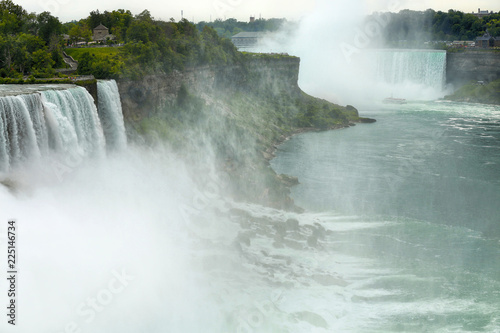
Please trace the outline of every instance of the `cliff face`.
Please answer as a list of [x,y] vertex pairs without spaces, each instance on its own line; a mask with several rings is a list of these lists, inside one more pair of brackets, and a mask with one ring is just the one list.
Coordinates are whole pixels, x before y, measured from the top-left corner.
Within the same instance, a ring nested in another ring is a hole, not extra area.
[[449,53],[447,55],[447,82],[453,84],[459,85],[473,81],[488,81],[488,82],[500,79],[500,52],[491,52],[471,51],[473,52]]
[[346,126],[360,120],[355,107],[343,107],[307,95],[298,88],[299,58],[279,55],[245,55],[240,64],[217,67],[200,67],[164,75],[151,75],[137,81],[117,80],[121,97],[123,111],[127,127],[137,132],[144,139],[153,143],[160,138],[179,154],[190,161],[190,165],[206,166],[212,163],[223,179],[230,179],[224,185],[233,198],[242,199],[282,209],[297,209],[289,197],[289,183],[284,176],[277,176],[269,166],[268,159],[272,157],[273,144],[283,140],[300,128],[311,127],[325,129]]
[[301,92],[297,85],[300,59],[292,57],[278,59],[262,59],[256,58],[239,65],[235,65],[215,67],[200,67],[188,69],[184,71],[175,71],[169,74],[150,75],[138,80],[121,79],[117,81],[122,101],[123,112],[126,119],[134,121],[150,116],[174,104],[178,93],[182,85],[186,86],[190,92],[200,95],[211,94],[215,91],[238,88],[243,89],[256,89],[264,91],[269,90],[276,92],[286,90],[296,93]]

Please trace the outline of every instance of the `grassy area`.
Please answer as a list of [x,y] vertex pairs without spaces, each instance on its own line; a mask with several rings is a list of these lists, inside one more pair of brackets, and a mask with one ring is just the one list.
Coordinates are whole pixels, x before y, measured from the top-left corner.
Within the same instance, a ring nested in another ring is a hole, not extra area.
[[121,48],[123,47],[94,47],[90,48],[66,48],[65,51],[68,55],[72,56],[75,60],[79,59],[83,53],[90,53],[91,55],[95,55],[100,57],[105,56],[111,56],[109,57],[119,56]]

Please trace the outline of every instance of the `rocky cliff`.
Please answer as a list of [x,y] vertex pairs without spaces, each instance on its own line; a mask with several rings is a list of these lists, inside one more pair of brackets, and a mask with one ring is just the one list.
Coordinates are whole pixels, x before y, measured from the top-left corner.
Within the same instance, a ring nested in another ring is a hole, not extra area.
[[447,82],[458,86],[473,81],[485,81],[489,82],[500,79],[500,52],[486,51],[470,51],[466,52],[447,53],[447,64],[446,68],[447,78]]
[[288,195],[290,182],[285,176],[276,175],[267,162],[273,151],[273,145],[299,130],[310,129],[325,129],[349,126],[361,120],[356,109],[351,106],[345,107],[312,97],[302,92],[298,86],[299,58],[282,55],[259,55],[245,54],[240,63],[225,66],[193,68],[164,75],[151,75],[138,80],[118,80],[124,116],[130,133],[137,132],[140,138],[157,142],[159,137],[192,164],[208,165],[212,163],[227,181],[228,192],[234,197],[284,209],[296,209]]
[[193,93],[204,96],[229,88],[251,88],[252,84],[259,84],[259,90],[271,89],[271,91],[290,90],[296,93],[300,91],[297,85],[300,59],[295,57],[257,58],[240,64],[225,66],[210,66],[191,68],[182,71],[174,71],[169,74],[148,75],[139,80],[121,79],[117,81],[122,101],[124,115],[127,120],[138,120],[143,117],[150,116],[156,112],[160,112],[166,107],[174,105],[181,86],[186,86]]

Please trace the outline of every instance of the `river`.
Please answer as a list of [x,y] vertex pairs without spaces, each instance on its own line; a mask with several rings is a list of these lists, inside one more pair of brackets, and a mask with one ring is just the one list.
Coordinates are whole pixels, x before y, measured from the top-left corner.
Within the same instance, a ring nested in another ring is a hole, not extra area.
[[466,104],[438,101],[434,102],[412,102],[402,105],[381,105],[362,110],[361,114],[378,119],[375,124],[363,124],[347,129],[298,135],[281,145],[271,164],[275,171],[299,177],[300,184],[293,188],[292,195],[297,204],[316,214],[330,234],[324,245],[331,253],[330,261],[339,269],[355,266],[355,270],[343,276],[348,283],[349,296],[345,296],[343,302],[331,301],[331,307],[344,307],[346,314],[330,324],[341,331],[378,332],[460,332],[475,331],[496,332],[500,331],[500,263],[499,259],[500,211],[500,144],[500,107],[476,104]]

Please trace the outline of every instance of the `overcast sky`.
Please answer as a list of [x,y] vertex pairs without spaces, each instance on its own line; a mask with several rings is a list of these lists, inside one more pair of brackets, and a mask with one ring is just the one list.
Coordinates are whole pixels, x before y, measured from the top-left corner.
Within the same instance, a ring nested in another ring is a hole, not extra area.
[[[90,11],[98,9],[102,12],[106,10],[111,11],[117,9],[129,9],[134,15],[148,8],[154,18],[167,20],[172,17],[178,21],[181,17],[181,11],[188,20],[196,22],[214,20],[218,18],[234,18],[245,21],[251,16],[266,18],[276,18],[298,19],[318,8],[322,2],[332,2],[353,4],[354,0],[207,0],[82,0],[12,0],[16,3],[24,7],[27,11],[39,13],[43,11],[49,11],[63,22],[87,17]],[[481,0],[477,1],[467,0],[366,0],[364,1],[357,1],[367,14],[376,11],[397,11],[401,9],[424,10],[429,8],[445,11],[453,9],[469,12],[475,11],[479,8],[496,12],[500,11],[500,0]]]

